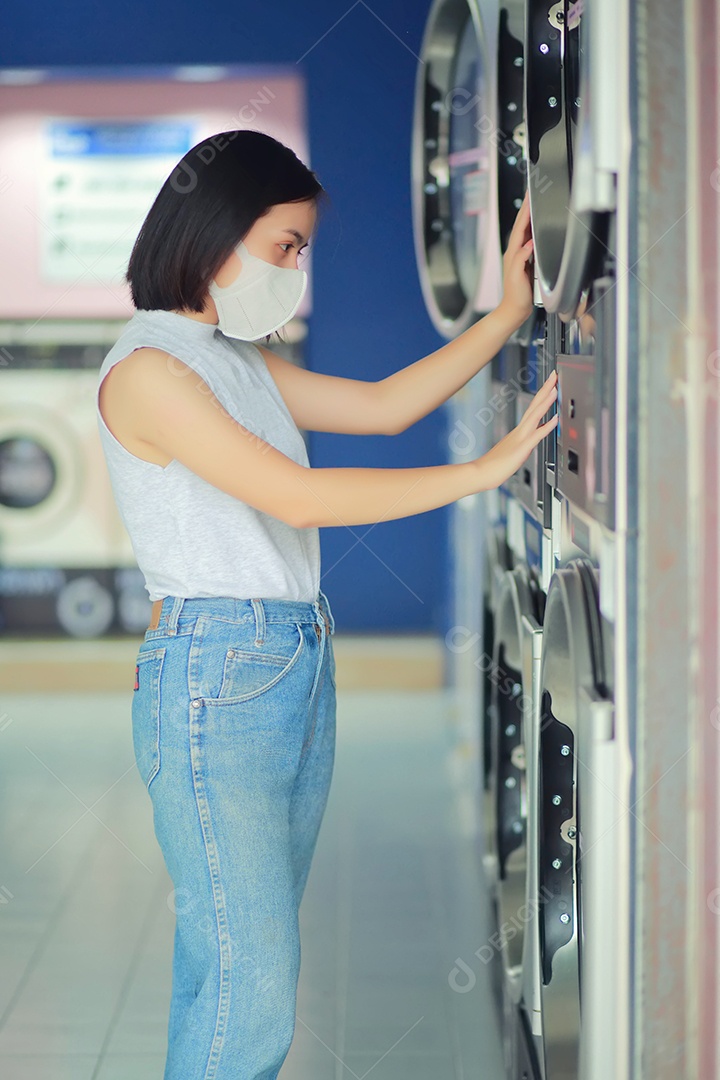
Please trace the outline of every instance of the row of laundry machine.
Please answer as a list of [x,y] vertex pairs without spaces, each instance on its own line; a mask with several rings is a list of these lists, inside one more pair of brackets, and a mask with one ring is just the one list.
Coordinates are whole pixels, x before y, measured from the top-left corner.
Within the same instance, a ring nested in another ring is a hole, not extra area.
[[477,457],[514,428],[551,371],[558,370],[557,427],[502,487],[460,501],[452,507],[455,599],[453,632],[449,639],[458,684],[468,686],[468,723],[477,729],[478,815],[495,928],[477,958],[494,963],[508,1077],[514,1080],[619,1080],[628,1074],[629,1011],[629,818],[617,809],[626,803],[633,755],[626,707],[632,670],[628,648],[627,566],[634,553],[628,514],[633,498],[635,392],[629,355],[633,315],[623,266],[627,266],[636,183],[631,147],[633,66],[625,0],[434,0],[429,13],[417,75],[412,168],[414,230],[420,279],[428,313],[442,336],[454,339],[499,303],[502,293],[502,254],[526,190],[529,194],[534,248],[535,308],[527,322],[449,404],[450,458]]

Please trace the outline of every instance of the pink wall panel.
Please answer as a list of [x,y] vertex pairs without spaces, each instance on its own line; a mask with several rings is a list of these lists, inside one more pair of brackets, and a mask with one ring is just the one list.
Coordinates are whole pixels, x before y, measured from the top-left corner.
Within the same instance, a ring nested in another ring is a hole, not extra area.
[[[127,287],[98,281],[91,271],[79,267],[76,278],[66,283],[41,280],[42,181],[44,125],[48,119],[145,121],[151,119],[191,120],[196,134],[191,144],[215,133],[237,128],[252,128],[264,131],[290,146],[302,160],[309,164],[303,80],[292,73],[249,69],[246,77],[207,82],[164,80],[50,81],[34,85],[0,87],[0,235],[4,254],[0,262],[0,319],[129,318],[134,310]],[[298,314],[305,317],[312,307],[309,287]],[[305,259],[304,267],[310,270],[310,259]]]

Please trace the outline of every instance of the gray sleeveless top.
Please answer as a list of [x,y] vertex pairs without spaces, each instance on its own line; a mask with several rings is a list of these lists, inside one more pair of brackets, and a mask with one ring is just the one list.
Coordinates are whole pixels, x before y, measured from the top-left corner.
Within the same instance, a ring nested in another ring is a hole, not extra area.
[[215,326],[166,310],[137,310],[105,357],[99,372],[96,396],[96,410],[101,442],[118,511],[127,531],[151,601],[170,595],[188,598],[220,596],[316,601],[320,584],[320,549],[318,528],[295,528],[214,487],[175,459],[166,466],[144,461],[127,450],[111,433],[100,412],[98,400],[99,385],[112,366],[141,346],[164,349],[197,372],[232,417],[297,463],[309,466],[305,443],[282,398],[259,350],[251,343],[228,338]]

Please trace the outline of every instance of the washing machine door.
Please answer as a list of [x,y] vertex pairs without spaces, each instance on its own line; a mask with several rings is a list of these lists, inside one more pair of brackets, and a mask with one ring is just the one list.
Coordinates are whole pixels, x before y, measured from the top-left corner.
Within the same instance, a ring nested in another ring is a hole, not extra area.
[[511,230],[525,193],[526,183],[524,99],[524,0],[502,0],[498,11],[497,100],[498,136],[496,140],[498,200],[498,218],[501,250],[505,252]]
[[555,573],[550,582],[544,616],[540,687],[540,731],[537,766],[538,902],[540,907],[539,936],[541,970],[541,1008],[546,1080],[578,1080],[580,1064],[580,1023],[583,922],[582,806],[593,778],[584,767],[582,751],[585,737],[582,727],[583,701],[588,692],[601,697],[604,693],[604,664],[596,569],[586,560],[575,560]]
[[[484,581],[483,646],[483,745],[483,773],[486,796],[489,800],[492,746],[492,725],[493,707],[492,703],[493,671],[492,658],[494,650],[496,613],[506,573],[513,568],[513,555],[507,542],[506,526],[501,523],[493,523],[485,530],[486,553]],[[486,807],[486,817],[490,811]]]
[[512,927],[514,932],[501,934],[506,987],[515,1001],[519,1000],[522,987],[522,965],[525,925],[517,916],[527,901],[528,750],[532,717],[532,686],[525,686],[525,620],[537,621],[539,606],[535,588],[524,565],[505,573],[496,613],[492,671],[491,791],[492,797],[489,843],[496,862],[498,920],[501,927]]
[[496,154],[490,137],[495,131],[495,105],[497,10],[491,0],[435,0],[428,16],[416,81],[412,166],[413,225],[420,282],[427,309],[437,330],[449,339],[458,335],[482,314],[493,309],[501,300],[502,279],[497,224]]
[[607,249],[610,210],[614,207],[614,188],[606,161],[599,161],[598,148],[607,145],[606,125],[613,122],[611,105],[617,80],[613,65],[616,52],[609,37],[602,52],[601,46],[608,16],[592,3],[549,2],[545,0],[526,0],[525,49],[526,79],[526,152],[537,279],[544,308],[568,320],[574,317],[591,280],[603,272],[603,259]]

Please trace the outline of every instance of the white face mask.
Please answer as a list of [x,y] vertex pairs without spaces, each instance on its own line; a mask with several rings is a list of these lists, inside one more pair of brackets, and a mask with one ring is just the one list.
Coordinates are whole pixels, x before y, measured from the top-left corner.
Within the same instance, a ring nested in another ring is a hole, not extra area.
[[228,287],[220,287],[213,280],[209,286],[209,293],[217,307],[219,329],[228,336],[242,340],[254,341],[276,330],[289,321],[297,311],[307,287],[307,272],[299,269],[278,267],[251,254],[241,241],[235,250],[242,263],[242,268],[237,278]]

